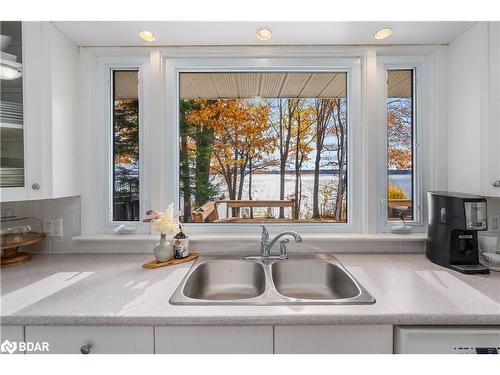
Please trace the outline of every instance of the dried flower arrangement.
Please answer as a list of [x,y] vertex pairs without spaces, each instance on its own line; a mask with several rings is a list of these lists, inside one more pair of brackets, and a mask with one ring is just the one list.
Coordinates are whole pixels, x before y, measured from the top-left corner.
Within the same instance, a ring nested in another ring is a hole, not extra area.
[[178,232],[180,225],[178,218],[179,213],[174,214],[173,202],[168,207],[164,212],[153,210],[151,209],[146,212],[147,218],[142,221],[146,223],[151,223],[153,228],[164,236]]

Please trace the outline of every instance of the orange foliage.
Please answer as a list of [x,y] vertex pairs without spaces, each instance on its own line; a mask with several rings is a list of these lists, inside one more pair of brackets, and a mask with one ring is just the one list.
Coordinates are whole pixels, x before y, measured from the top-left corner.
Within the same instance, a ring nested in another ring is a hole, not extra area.
[[389,164],[397,169],[412,169],[412,160],[411,153],[407,149],[393,148],[389,148],[388,152]]
[[186,119],[191,124],[208,128],[212,130],[214,138],[211,167],[225,178],[229,191],[234,190],[237,181],[234,179],[235,171],[247,166],[250,158],[255,161],[261,159],[266,155],[273,152],[276,146],[276,137],[269,134],[270,126],[268,122],[269,110],[268,105],[255,105],[248,101],[239,99],[229,100],[211,100],[199,99],[195,101],[198,109],[194,110],[187,114]]

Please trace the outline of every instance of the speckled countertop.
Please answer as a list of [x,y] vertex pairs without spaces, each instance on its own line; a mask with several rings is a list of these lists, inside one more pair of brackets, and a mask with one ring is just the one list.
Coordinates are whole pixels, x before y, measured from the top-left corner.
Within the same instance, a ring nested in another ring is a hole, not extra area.
[[169,303],[169,299],[192,263],[152,270],[146,270],[141,267],[151,256],[146,254],[66,254],[36,255],[31,262],[21,266],[1,270],[1,325],[184,325],[293,324],[444,324],[469,325],[500,324],[500,273],[494,272],[489,275],[464,275],[435,265],[426,259],[424,254],[359,254],[336,254],[337,257],[377,300],[375,305],[285,306],[174,306]]

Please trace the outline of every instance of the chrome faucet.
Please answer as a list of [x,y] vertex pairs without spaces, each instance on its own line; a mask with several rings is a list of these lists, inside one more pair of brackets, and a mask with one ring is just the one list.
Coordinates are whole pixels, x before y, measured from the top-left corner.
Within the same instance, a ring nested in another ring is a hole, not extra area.
[[288,235],[292,236],[297,243],[299,243],[303,241],[302,237],[298,233],[294,231],[283,231],[279,233],[270,241],[269,233],[267,229],[264,225],[261,225],[262,229],[260,248],[260,256],[245,256],[244,259],[282,259],[287,259],[288,255],[286,249],[286,245],[289,241],[288,238],[280,240],[280,253],[278,256],[277,254],[273,255],[271,254],[271,250],[278,240],[284,236]]

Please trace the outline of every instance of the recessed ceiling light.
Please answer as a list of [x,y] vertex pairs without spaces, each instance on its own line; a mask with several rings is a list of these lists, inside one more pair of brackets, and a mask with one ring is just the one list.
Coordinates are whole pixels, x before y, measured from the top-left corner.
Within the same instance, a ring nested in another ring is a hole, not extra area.
[[392,27],[384,27],[379,30],[374,34],[374,38],[378,40],[384,39],[387,38],[393,34],[394,30]]
[[262,27],[257,30],[256,35],[259,40],[264,40],[262,41],[268,40],[271,38],[272,34],[272,32],[270,28],[266,27]]
[[138,35],[142,40],[150,42],[154,41],[156,38],[154,33],[150,31],[144,30],[143,30],[139,32]]

